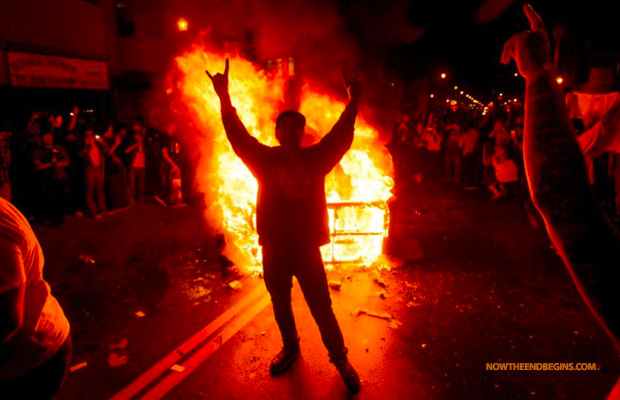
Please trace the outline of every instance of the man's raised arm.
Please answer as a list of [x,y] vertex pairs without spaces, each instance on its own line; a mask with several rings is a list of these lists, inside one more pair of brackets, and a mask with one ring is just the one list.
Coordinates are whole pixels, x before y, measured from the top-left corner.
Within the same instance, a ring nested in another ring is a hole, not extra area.
[[543,217],[549,234],[582,296],[617,346],[620,335],[620,316],[616,308],[620,301],[620,236],[600,207],[590,188],[583,156],[570,123],[563,98],[555,79],[554,69],[551,62],[549,39],[541,19],[529,5],[525,5],[524,10],[530,22],[531,30],[514,35],[506,44],[502,56],[502,62],[508,64],[511,58],[515,59],[519,70],[526,80],[524,147],[525,167],[533,201]]
[[338,120],[329,133],[325,135],[315,147],[319,157],[325,162],[325,167],[328,172],[336,165],[351,146],[354,136],[354,126],[358,110],[358,104],[361,93],[361,83],[356,80],[347,80],[343,70],[343,78],[349,97],[349,101],[345,109]]
[[235,109],[232,105],[228,89],[229,64],[229,60],[227,57],[224,74],[218,73],[211,75],[209,71],[205,71],[212,81],[216,93],[220,99],[222,120],[227,137],[236,155],[242,159],[246,165],[252,169],[260,160],[261,155],[268,147],[260,143],[257,139],[250,135],[238,116]]

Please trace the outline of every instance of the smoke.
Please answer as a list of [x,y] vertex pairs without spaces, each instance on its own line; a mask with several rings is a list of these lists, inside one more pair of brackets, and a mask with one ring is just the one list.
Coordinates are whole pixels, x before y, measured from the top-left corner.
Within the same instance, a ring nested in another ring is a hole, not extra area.
[[298,0],[294,1],[272,0],[217,0],[206,2],[177,0],[176,7],[190,17],[190,22],[199,27],[214,44],[222,46],[226,50],[239,49],[243,55],[259,65],[265,65],[266,61],[292,57],[295,62],[295,73],[318,88],[337,96],[345,96],[340,70],[344,68],[352,77],[362,77],[367,104],[375,108],[394,107],[399,100],[400,92],[396,97],[393,88],[400,84],[400,75],[394,66],[393,55],[401,46],[413,43],[424,35],[424,29],[413,26],[409,20],[409,0],[384,1],[378,0],[364,1],[342,0]]

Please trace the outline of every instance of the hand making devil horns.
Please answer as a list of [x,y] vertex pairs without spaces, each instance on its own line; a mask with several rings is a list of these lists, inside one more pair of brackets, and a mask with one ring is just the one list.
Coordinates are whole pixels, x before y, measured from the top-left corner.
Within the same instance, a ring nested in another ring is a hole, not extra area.
[[230,59],[226,58],[224,74],[216,73],[215,75],[211,75],[208,70],[205,70],[206,73],[212,81],[216,94],[221,98],[224,96],[228,96],[228,88],[229,64],[229,60]]

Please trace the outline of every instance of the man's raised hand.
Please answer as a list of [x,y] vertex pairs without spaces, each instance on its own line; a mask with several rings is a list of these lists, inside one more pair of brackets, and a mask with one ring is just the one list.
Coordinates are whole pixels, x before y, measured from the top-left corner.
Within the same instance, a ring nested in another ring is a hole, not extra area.
[[349,99],[354,101],[358,101],[361,96],[362,89],[360,79],[348,79],[343,68],[342,73],[343,82],[348,93]]
[[228,96],[229,58],[226,58],[225,69],[223,74],[217,72],[215,75],[211,75],[209,71],[205,70],[206,73],[212,81],[216,94],[221,98],[224,96]]
[[507,41],[502,52],[501,61],[504,64],[509,64],[512,57],[515,59],[520,74],[527,79],[536,76],[547,71],[553,71],[553,66],[551,60],[551,47],[549,41],[549,37],[541,18],[529,4],[525,4],[523,8],[526,15],[530,23],[530,30],[516,34]]

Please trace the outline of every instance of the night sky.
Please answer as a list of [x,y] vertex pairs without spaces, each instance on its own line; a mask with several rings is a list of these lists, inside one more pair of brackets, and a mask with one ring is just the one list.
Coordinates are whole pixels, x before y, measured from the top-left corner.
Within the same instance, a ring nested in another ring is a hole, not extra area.
[[[503,44],[513,34],[528,28],[529,24],[522,10],[523,2],[509,0],[471,1],[422,1],[412,0],[401,5],[412,25],[423,32],[418,39],[407,44],[392,47],[386,52],[387,60],[391,67],[400,72],[404,80],[410,80],[425,75],[437,76],[442,71],[446,71],[451,79],[450,83],[460,85],[476,96],[489,96],[493,91],[517,95],[523,92],[523,79],[514,77],[516,65],[504,66],[499,63]],[[590,47],[605,52],[618,52],[619,23],[614,21],[613,2],[595,1],[568,2],[556,0],[530,2],[546,22],[549,32],[557,25],[565,26],[581,42],[589,41]],[[372,29],[383,29],[383,26],[373,26],[372,20],[349,23],[361,38],[372,36]],[[384,2],[368,2],[363,6],[358,1],[354,6],[344,0],[340,5],[346,17],[351,7],[383,7]],[[489,21],[480,21],[481,17]],[[373,46],[362,46],[367,49]]]

